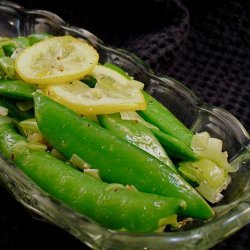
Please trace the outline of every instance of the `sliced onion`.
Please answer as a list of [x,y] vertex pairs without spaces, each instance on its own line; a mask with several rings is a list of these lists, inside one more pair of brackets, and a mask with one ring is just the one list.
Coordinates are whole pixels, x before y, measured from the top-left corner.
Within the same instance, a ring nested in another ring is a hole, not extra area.
[[78,156],[79,155],[73,154],[70,159],[69,162],[73,164],[75,166],[83,170],[90,169],[91,167],[91,165]]
[[93,169],[87,168],[89,169],[84,169],[84,173],[89,175],[99,180],[101,180],[99,173],[99,170],[97,169]]
[[8,109],[2,106],[0,106],[0,115],[3,116],[7,116],[8,114]]
[[223,195],[221,193],[214,189],[210,187],[206,181],[202,181],[204,182],[201,182],[200,186],[196,188],[199,193],[206,199],[212,203],[215,203],[220,201],[223,197]]
[[194,152],[195,153],[202,158],[204,158],[208,159],[212,161],[218,166],[224,169],[229,172],[236,172],[238,169],[235,167],[231,166],[228,162],[228,155],[226,151],[222,153],[222,140],[220,140],[216,138],[211,138],[209,134],[206,132],[201,132],[203,133],[198,133],[194,135],[191,143],[191,147]]
[[47,145],[40,143],[35,142],[32,142],[28,143],[28,148],[33,150],[40,151],[46,151],[47,149]]
[[51,154],[52,155],[56,158],[63,161],[66,161],[66,158],[55,149],[53,148],[52,147]]
[[123,111],[125,112],[120,112],[121,118],[123,120],[128,120],[137,121],[137,122],[142,124],[150,129],[155,129],[159,130],[159,128],[145,121],[137,112],[133,111]]

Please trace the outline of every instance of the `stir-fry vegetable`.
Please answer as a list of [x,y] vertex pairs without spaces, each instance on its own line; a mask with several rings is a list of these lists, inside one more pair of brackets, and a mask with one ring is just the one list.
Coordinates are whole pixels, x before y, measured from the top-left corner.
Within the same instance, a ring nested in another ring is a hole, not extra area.
[[138,190],[159,195],[181,198],[187,202],[187,208],[182,212],[188,216],[207,219],[212,216],[213,212],[206,202],[200,196],[195,190],[170,168],[154,157],[144,151],[125,141],[120,139],[94,123],[78,115],[72,111],[48,98],[36,92],[35,97],[35,112],[38,125],[42,133],[48,142],[69,159],[75,154],[95,168],[99,169],[100,177],[105,181],[111,183],[120,183],[126,185],[134,185]]
[[230,172],[236,171],[227,161],[227,153],[222,151],[222,141],[210,137],[208,133],[194,134],[164,106],[152,96],[143,90],[145,84],[136,80],[122,69],[112,63],[98,64],[99,54],[92,46],[81,40],[69,36],[53,37],[47,34],[32,34],[27,37],[11,38],[0,38],[0,107],[0,152],[17,166],[45,191],[80,212],[109,228],[134,232],[151,232],[168,225],[178,227],[179,218],[188,217],[200,219],[209,219],[215,214],[206,200],[212,203],[219,201],[223,197],[221,193],[230,182]]
[[1,96],[5,96],[11,98],[23,100],[33,100],[33,96],[32,95],[36,90],[36,86],[29,84],[21,80],[2,80],[4,79],[0,80],[0,94]]
[[175,171],[176,171],[174,166],[172,162],[168,156],[166,152],[162,147],[158,140],[154,136],[150,129],[142,123],[135,120],[123,120],[120,113],[114,113],[116,114],[104,115],[98,115],[98,119],[101,125],[111,131],[115,135],[121,138],[126,140],[142,149],[155,157],[163,162],[170,167]]
[[104,183],[86,174],[79,172],[65,163],[55,158],[50,154],[43,151],[34,150],[30,149],[25,139],[16,133],[10,124],[0,124],[0,147],[5,156],[11,157],[14,163],[19,167],[33,180],[41,187],[50,194],[74,208],[78,211],[86,215],[107,227],[114,229],[124,229],[136,232],[149,232],[155,230],[164,225],[163,222],[167,222],[167,218],[186,207],[185,202],[179,199],[157,196],[136,191],[132,191],[124,186]]
[[177,138],[178,139],[183,142],[188,146],[190,146],[193,135],[193,133],[179,120],[165,107],[160,103],[153,97],[148,94],[149,93],[144,92],[144,96],[146,100],[147,104],[147,108],[145,111],[141,111],[139,112],[142,117],[147,121],[155,125],[163,132]]

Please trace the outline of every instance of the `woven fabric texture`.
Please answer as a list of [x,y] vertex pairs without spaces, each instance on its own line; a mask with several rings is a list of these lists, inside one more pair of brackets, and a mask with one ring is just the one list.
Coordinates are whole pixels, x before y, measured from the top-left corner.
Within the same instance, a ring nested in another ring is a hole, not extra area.
[[206,102],[224,108],[233,114],[249,129],[250,123],[250,54],[250,7],[249,3],[242,1],[216,1],[209,4],[203,1],[195,6],[191,5],[192,1],[184,7],[179,1],[175,1],[176,7],[180,8],[172,25],[165,27],[161,30],[142,35],[133,40],[126,43],[127,48],[137,54],[151,66],[156,72],[168,75],[180,81],[195,92],[198,96]]

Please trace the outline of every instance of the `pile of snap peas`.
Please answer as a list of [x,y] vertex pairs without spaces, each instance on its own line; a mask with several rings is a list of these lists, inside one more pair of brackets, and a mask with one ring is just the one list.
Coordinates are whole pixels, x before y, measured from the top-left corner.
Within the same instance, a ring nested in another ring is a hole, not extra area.
[[[147,105],[147,109],[138,112],[139,116],[155,126],[150,127],[138,121],[121,119],[121,114],[97,115],[98,121],[93,121],[87,117],[83,117],[39,92],[36,85],[29,84],[19,79],[15,71],[13,54],[19,49],[29,46],[50,36],[46,34],[34,34],[29,36],[6,40],[0,39],[0,107],[7,110],[8,115],[2,115],[0,123],[0,151],[3,156],[12,162],[34,181],[37,185],[54,197],[81,213],[89,217],[107,228],[135,232],[151,232],[156,231],[167,225],[178,227],[179,218],[210,219],[214,214],[213,209],[180,174],[166,152],[178,159],[195,161],[200,158],[190,149],[193,133],[187,128],[168,110],[153,97],[147,93],[143,92]],[[81,171],[70,163],[71,156],[76,156],[85,162],[90,167],[98,170],[99,178],[95,178],[86,171]],[[40,147],[31,142],[28,134],[34,132],[41,135],[44,141],[45,147]],[[105,65],[125,74],[122,70],[111,64]],[[38,124],[29,129],[27,134],[27,124]],[[60,152],[60,157],[56,157],[51,151]],[[22,127],[26,123],[26,132]]]

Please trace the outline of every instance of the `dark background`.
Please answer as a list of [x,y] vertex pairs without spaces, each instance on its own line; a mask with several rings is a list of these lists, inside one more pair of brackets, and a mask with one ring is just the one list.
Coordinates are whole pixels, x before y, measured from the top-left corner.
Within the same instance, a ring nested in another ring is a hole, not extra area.
[[[54,1],[25,1],[15,1],[29,9],[46,9],[57,14],[70,24],[82,27],[94,33],[108,45],[125,48],[133,52],[147,62],[157,73],[172,76],[190,88],[205,102],[224,108],[236,116],[249,131],[250,127],[250,38],[250,5],[247,0],[229,1],[216,0],[196,1],[192,0],[184,1],[153,0],[147,1],[99,1],[87,1],[79,0],[79,4],[74,0],[62,2]],[[56,248],[85,249],[89,249],[67,233],[50,224],[32,219],[29,213],[4,190],[0,188],[0,249],[12,250],[21,249],[33,249],[48,248],[54,243]],[[250,225],[248,225],[228,239],[217,245],[214,249],[221,249],[226,248],[242,250],[249,249],[250,240],[248,235],[250,231]]]

